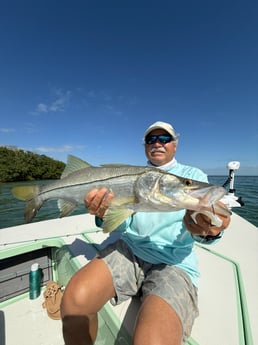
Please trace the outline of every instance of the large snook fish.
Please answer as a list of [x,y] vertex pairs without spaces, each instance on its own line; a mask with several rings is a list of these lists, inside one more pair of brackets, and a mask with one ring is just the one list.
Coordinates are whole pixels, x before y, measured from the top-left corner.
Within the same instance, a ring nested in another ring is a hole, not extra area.
[[86,193],[95,188],[100,188],[105,187],[113,192],[114,196],[104,217],[103,228],[104,232],[109,232],[113,230],[124,221],[127,217],[136,212],[169,212],[184,209],[194,210],[201,213],[211,214],[215,212],[224,215],[230,214],[227,208],[216,205],[216,201],[223,197],[226,191],[223,187],[213,185],[173,175],[156,168],[126,165],[103,165],[99,167],[94,167],[78,158],[70,155],[63,173],[61,179],[50,184],[43,186],[36,185],[15,187],[12,191],[14,196],[26,202],[25,213],[25,220],[27,223],[31,221],[45,201],[52,199],[58,199],[58,205],[60,212],[60,217],[66,216],[79,205],[83,203]]

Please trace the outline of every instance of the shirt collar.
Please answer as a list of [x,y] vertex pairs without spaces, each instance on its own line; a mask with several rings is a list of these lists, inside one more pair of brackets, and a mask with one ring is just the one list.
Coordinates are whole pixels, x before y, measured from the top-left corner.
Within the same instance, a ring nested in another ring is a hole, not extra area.
[[147,165],[150,167],[153,167],[158,168],[165,171],[169,171],[171,169],[176,166],[177,162],[177,161],[174,157],[171,161],[161,166],[157,166],[153,165],[150,161],[147,161]]

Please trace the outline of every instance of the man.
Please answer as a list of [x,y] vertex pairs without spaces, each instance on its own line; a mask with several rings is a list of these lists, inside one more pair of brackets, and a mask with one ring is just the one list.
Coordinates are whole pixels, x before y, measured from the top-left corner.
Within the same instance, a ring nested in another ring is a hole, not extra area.
[[[95,258],[72,277],[65,291],[62,303],[63,334],[66,345],[93,344],[97,333],[97,313],[109,299],[113,303],[120,303],[131,297],[140,293],[142,302],[136,321],[133,341],[133,345],[178,345],[184,343],[190,335],[194,320],[198,314],[197,299],[197,279],[199,275],[193,246],[195,240],[211,244],[221,236],[221,232],[228,226],[230,219],[219,215],[223,225],[219,228],[212,226],[208,217],[198,213],[195,224],[190,218],[192,211],[161,212],[148,213],[140,212],[128,218],[118,229],[122,232],[121,239],[106,248]],[[178,163],[174,157],[177,147],[178,135],[170,124],[160,121],[151,125],[144,134],[145,153],[148,159],[148,165],[156,167],[181,176],[207,182],[207,177],[201,170]],[[86,195],[85,204],[89,212],[96,215],[99,225],[113,195],[104,188],[99,190],[93,190]]]

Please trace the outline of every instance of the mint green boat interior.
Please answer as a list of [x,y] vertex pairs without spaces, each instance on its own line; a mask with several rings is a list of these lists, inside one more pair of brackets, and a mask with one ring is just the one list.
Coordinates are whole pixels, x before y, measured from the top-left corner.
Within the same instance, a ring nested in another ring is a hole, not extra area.
[[235,301],[237,308],[238,330],[239,340],[239,344],[248,345],[253,345],[252,333],[251,330],[248,309],[245,292],[243,280],[240,266],[237,262],[230,258],[217,252],[209,247],[207,247],[196,244],[196,246],[212,255],[222,261],[220,265],[224,265],[226,263],[231,266],[235,281],[234,287],[234,291],[236,299]]
[[[5,309],[15,304],[18,305],[19,301],[23,302],[28,301],[30,304],[34,302],[29,300],[29,273],[31,265],[35,260],[39,263],[43,273],[41,296],[48,281],[53,280],[65,287],[71,277],[80,267],[78,260],[70,253],[69,246],[59,239],[48,239],[50,240],[37,241],[31,244],[26,244],[18,249],[16,248],[1,251],[1,264],[2,272],[0,280],[1,300],[0,306],[1,310],[0,321],[0,345],[7,344],[5,340]],[[127,331],[123,327],[109,305],[105,305],[99,313],[98,317],[99,321],[99,327],[98,336],[96,341],[96,345],[101,345],[105,340],[105,344],[130,344],[131,338]],[[49,319],[52,324],[57,322]],[[13,260],[11,259],[15,257],[15,265]],[[10,290],[12,293],[5,293]],[[43,308],[40,304],[38,308]],[[60,332],[60,338],[63,336]]]

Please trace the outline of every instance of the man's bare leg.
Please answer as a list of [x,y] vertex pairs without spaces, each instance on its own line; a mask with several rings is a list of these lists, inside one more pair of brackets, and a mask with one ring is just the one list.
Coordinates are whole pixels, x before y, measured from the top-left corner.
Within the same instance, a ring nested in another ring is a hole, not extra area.
[[148,295],[145,299],[140,309],[139,314],[137,320],[133,341],[133,345],[180,345],[182,341],[182,327],[181,322],[177,315],[170,305],[166,303],[163,299],[157,296],[153,295]]
[[93,259],[91,262],[77,272],[71,279],[65,290],[61,306],[61,313],[63,325],[63,336],[66,345],[89,345],[93,344],[96,338],[98,328],[97,313],[110,298],[114,297],[115,293],[111,274],[105,262],[101,259]]

